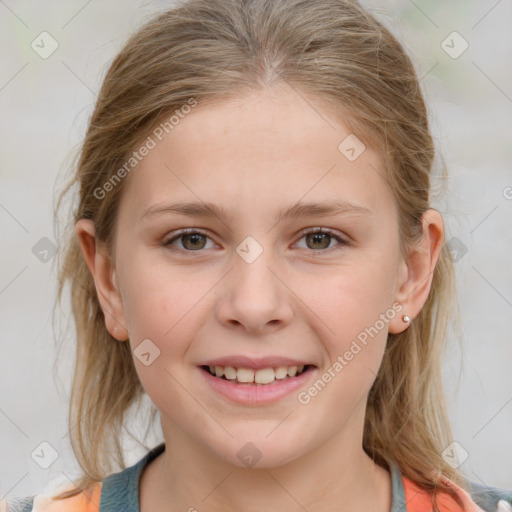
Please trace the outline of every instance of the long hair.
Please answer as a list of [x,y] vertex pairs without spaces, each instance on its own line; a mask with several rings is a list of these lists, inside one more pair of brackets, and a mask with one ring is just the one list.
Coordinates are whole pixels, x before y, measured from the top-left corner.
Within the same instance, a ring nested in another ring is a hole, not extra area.
[[[72,312],[75,322],[77,346],[69,416],[71,446],[84,473],[76,488],[58,497],[72,496],[113,472],[113,463],[125,468],[120,440],[126,412],[145,394],[136,372],[129,344],[117,342],[106,330],[104,316],[74,232],[74,223],[81,218],[93,219],[97,237],[111,250],[119,201],[125,184],[118,176],[133,151],[162,121],[194,101],[201,106],[284,82],[329,108],[329,112],[338,117],[367,145],[379,150],[399,211],[400,244],[403,255],[422,236],[421,216],[430,206],[430,184],[435,152],[426,107],[414,65],[394,35],[355,1],[345,0],[189,0],[151,18],[131,36],[112,63],[104,79],[73,173],[57,202],[57,210],[66,195],[74,188],[73,211],[59,258],[58,302],[66,285],[70,285]],[[380,370],[369,393],[364,427],[363,448],[376,463],[388,468],[390,461],[397,461],[402,474],[435,496],[435,492],[455,492],[441,480],[442,475],[463,487],[466,479],[443,459],[442,452],[452,440],[441,380],[441,359],[454,299],[454,268],[447,246],[443,244],[427,302],[407,330],[399,334],[389,334]],[[116,183],[105,193],[105,183]]]

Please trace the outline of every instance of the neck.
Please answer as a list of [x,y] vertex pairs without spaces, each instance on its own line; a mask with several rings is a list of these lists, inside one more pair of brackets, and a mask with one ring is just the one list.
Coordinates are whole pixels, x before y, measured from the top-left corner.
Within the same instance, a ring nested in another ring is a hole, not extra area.
[[314,512],[342,512],[357,511],[389,512],[391,507],[391,481],[389,472],[373,462],[359,445],[339,438],[331,439],[299,458],[280,466],[260,469],[235,466],[204,449],[198,449],[186,435],[175,430],[166,442],[166,450],[151,463],[142,474],[140,484],[140,512],[151,512],[155,510],[188,510],[192,512],[204,508],[214,512],[233,509],[245,512],[292,510]]

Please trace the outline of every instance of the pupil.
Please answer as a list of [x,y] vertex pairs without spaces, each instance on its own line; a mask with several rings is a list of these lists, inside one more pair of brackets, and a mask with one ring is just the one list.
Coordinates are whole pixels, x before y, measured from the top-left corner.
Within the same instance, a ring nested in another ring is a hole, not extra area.
[[200,234],[193,234],[191,235],[185,235],[183,240],[187,240],[192,241],[192,248],[196,248],[198,247],[202,248],[204,246],[204,242],[203,240],[203,245],[200,244],[200,239],[204,236]]
[[325,248],[329,246],[329,242],[328,237],[330,237],[330,235],[326,233],[315,233],[308,235],[311,236],[313,240],[313,244],[318,243],[321,241],[321,237],[324,237],[324,241],[327,241],[327,243],[321,244],[323,245],[319,248]]

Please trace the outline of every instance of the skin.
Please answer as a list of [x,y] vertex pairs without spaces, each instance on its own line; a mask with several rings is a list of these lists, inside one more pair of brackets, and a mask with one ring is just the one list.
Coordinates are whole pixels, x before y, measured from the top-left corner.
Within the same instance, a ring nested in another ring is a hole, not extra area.
[[[337,148],[350,132],[345,125],[285,85],[208,106],[197,105],[138,165],[126,180],[117,220],[114,262],[101,243],[95,243],[93,221],[82,219],[76,223],[76,233],[105,314],[106,327],[115,339],[128,340],[133,350],[147,337],[160,349],[160,355],[148,367],[133,357],[143,387],[160,412],[166,450],[144,470],[140,483],[141,512],[161,510],[239,510],[243,512],[285,510],[332,511],[390,511],[391,487],[389,471],[375,464],[361,447],[367,395],[379,369],[389,332],[399,333],[409,326],[400,318],[406,313],[414,321],[428,296],[443,237],[443,220],[437,211],[429,210],[422,216],[424,237],[404,261],[399,249],[398,211],[391,191],[384,180],[380,156],[368,148],[352,163]],[[303,389],[309,388],[350,346],[359,333],[376,322],[395,302],[404,306],[307,406],[299,403],[295,392],[272,404],[255,407],[236,404],[217,394],[199,378],[197,365],[203,360],[232,354],[289,356],[309,361],[319,367]],[[322,203],[336,198],[365,206],[372,214],[347,213],[317,217],[297,217],[274,223],[275,211],[301,201]],[[169,213],[139,219],[148,207],[178,200],[211,202],[229,209],[230,218],[195,218]],[[235,250],[248,235],[256,239],[264,251],[253,263],[247,263]],[[173,241],[174,252],[164,245],[180,228],[198,228],[207,233],[196,248],[186,235]],[[263,454],[255,466],[248,468],[235,455],[249,441]],[[349,244],[345,245],[328,236],[316,241],[300,232],[306,228],[328,228]]]

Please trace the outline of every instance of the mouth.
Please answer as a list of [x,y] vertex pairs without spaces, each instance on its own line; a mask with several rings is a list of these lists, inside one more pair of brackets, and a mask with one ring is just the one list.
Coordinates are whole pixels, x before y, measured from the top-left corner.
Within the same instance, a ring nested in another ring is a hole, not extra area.
[[216,396],[220,396],[232,403],[250,407],[269,405],[283,399],[290,399],[318,375],[318,368],[314,365],[307,364],[303,365],[282,366],[253,369],[244,367],[202,365],[197,367],[199,374],[203,376],[202,380],[209,390]]
[[241,367],[237,368],[230,366],[217,366],[203,365],[199,367],[211,376],[221,380],[229,381],[234,384],[252,386],[267,386],[282,382],[296,379],[305,373],[310,371],[316,366],[309,364],[304,365],[280,366],[255,369]]

